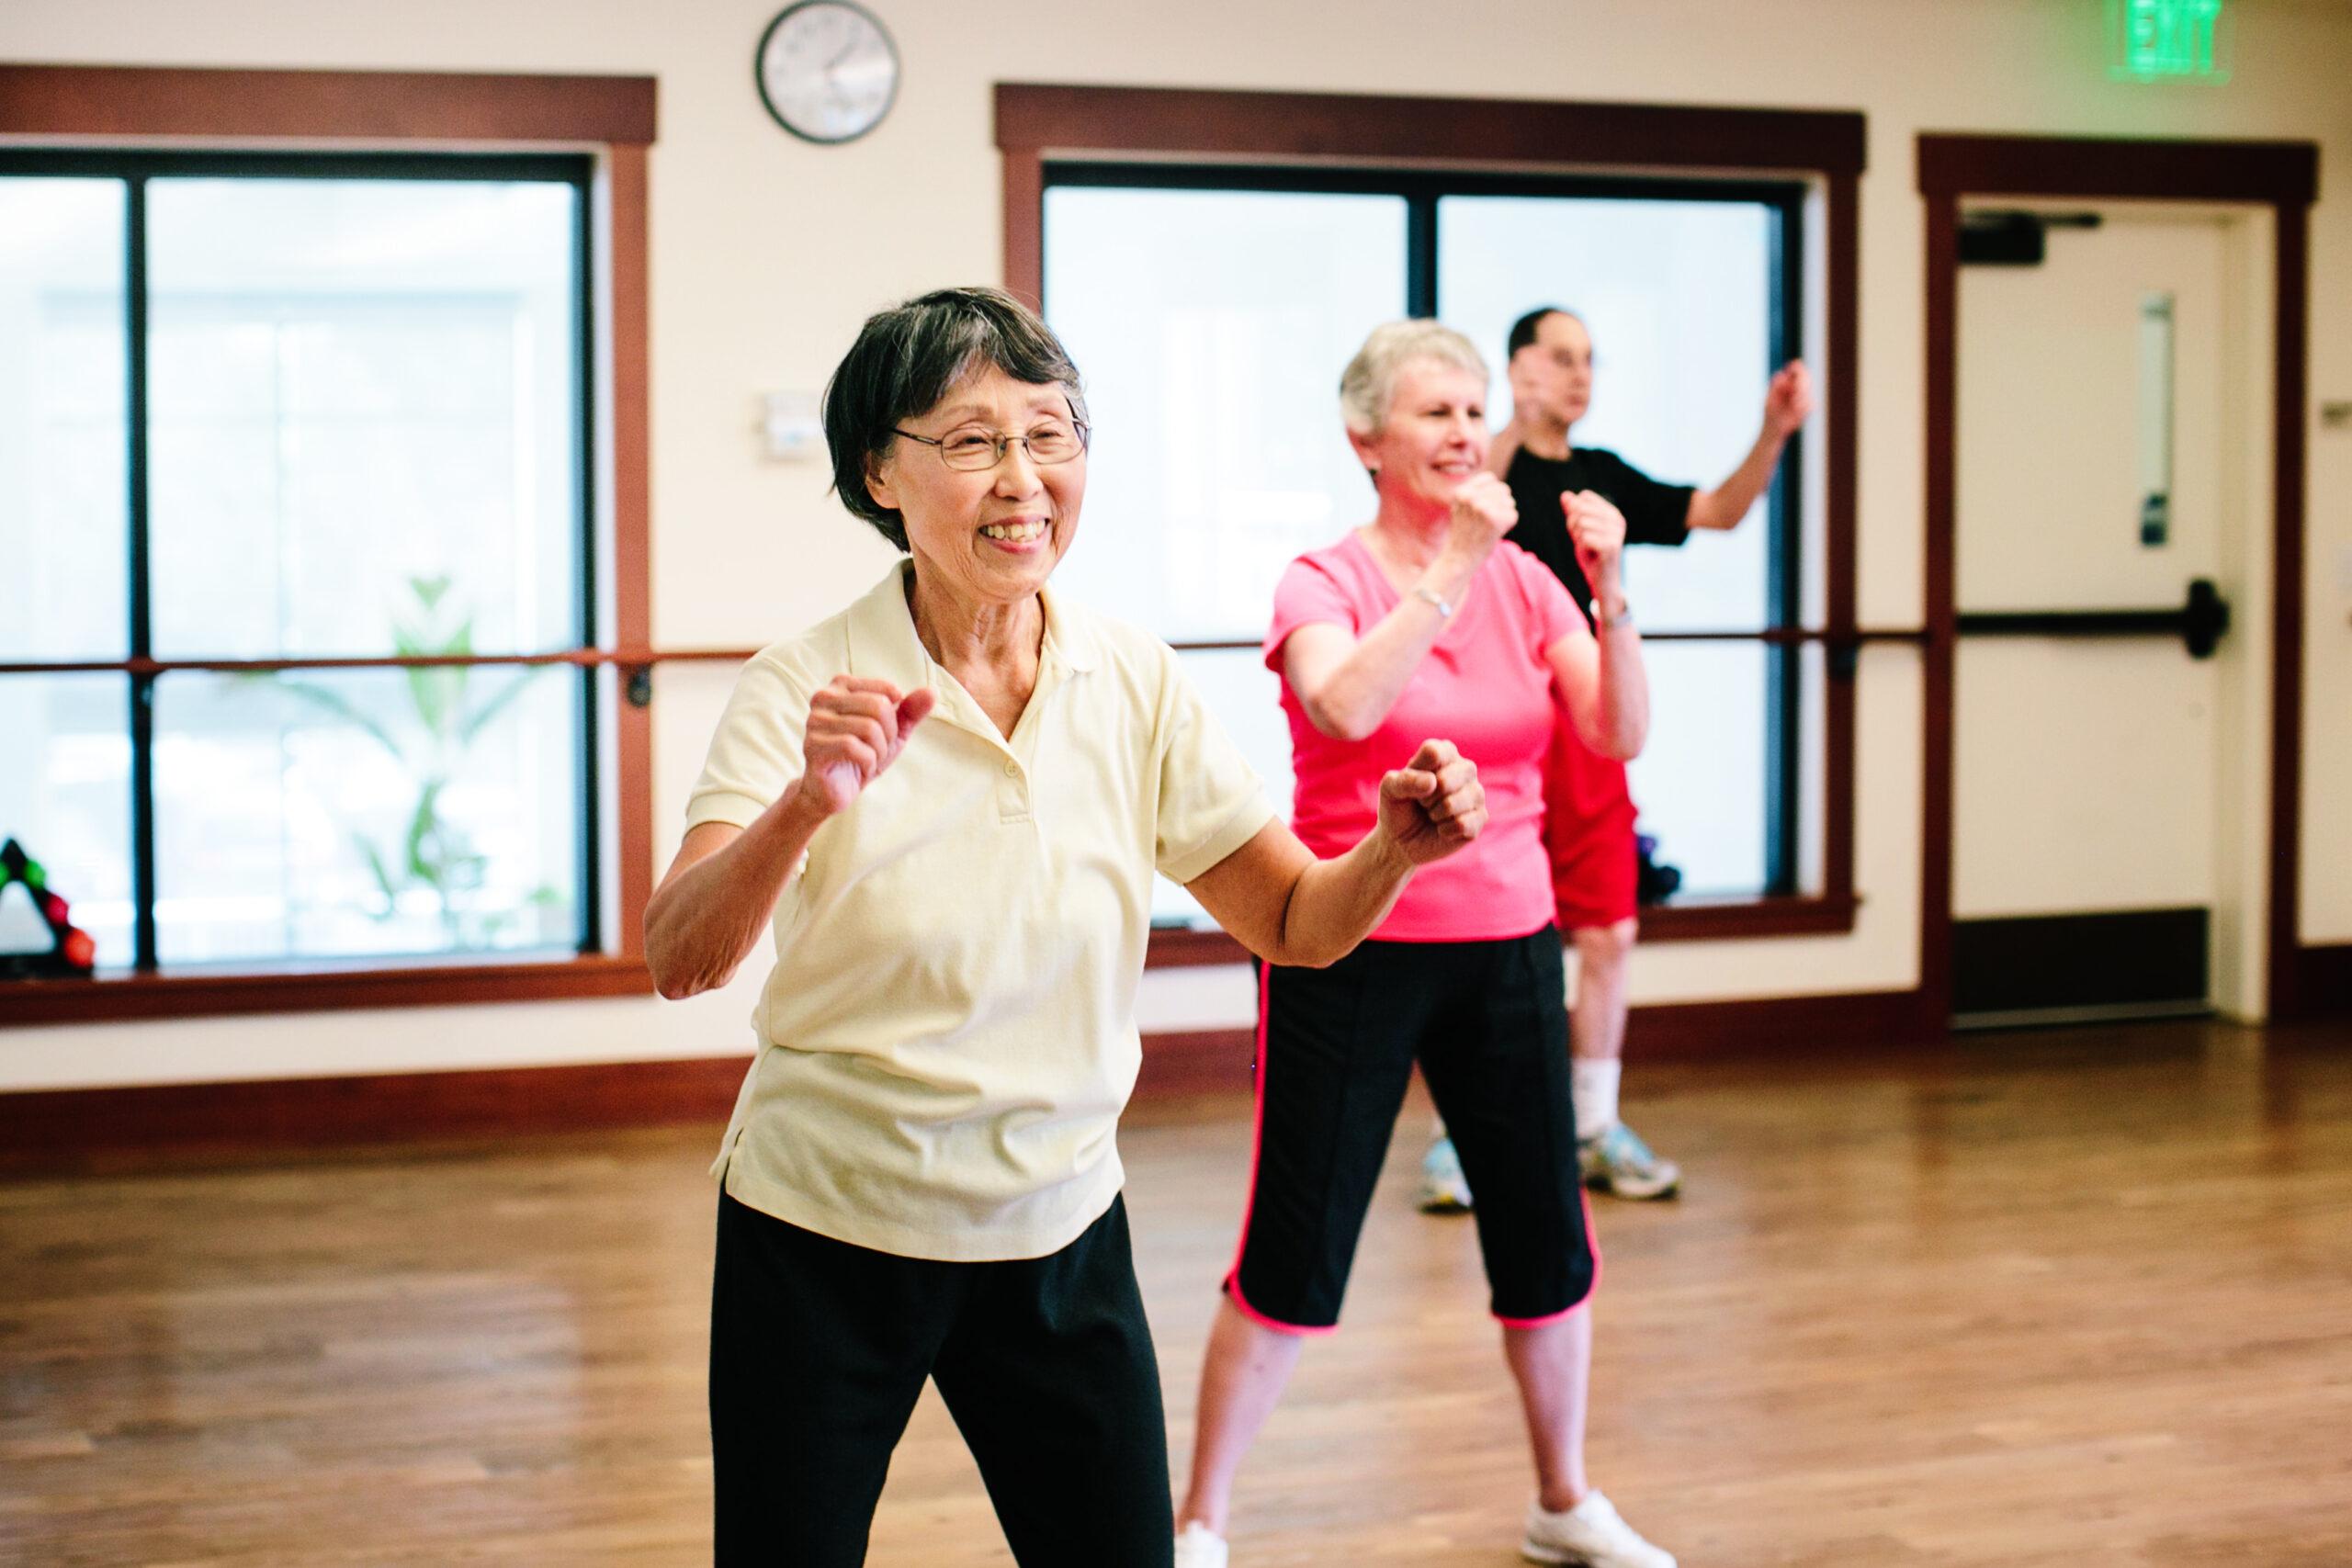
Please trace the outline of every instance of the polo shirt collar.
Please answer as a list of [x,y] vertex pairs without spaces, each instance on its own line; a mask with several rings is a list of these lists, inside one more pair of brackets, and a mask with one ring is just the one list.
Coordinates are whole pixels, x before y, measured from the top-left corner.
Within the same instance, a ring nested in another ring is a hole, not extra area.
[[[915,568],[910,558],[895,562],[875,587],[850,608],[846,624],[849,672],[886,680],[906,692],[932,683],[933,666],[917,634],[907,600],[907,583]],[[1062,595],[1048,587],[1039,593],[1046,622],[1042,658],[1077,674],[1092,671],[1101,660],[1098,637],[1084,609],[1063,602]]]
[[1082,608],[1066,603],[1058,592],[1048,587],[1039,592],[1046,622],[1044,650],[1046,657],[1057,659],[1069,671],[1081,673],[1093,670],[1100,660],[1095,632]]

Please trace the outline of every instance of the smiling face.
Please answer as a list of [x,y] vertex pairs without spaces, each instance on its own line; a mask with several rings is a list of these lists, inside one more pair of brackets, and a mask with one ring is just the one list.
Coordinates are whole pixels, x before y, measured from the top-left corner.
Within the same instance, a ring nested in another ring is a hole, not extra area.
[[[1085,486],[1087,461],[1084,452],[1061,464],[1039,466],[1018,441],[990,468],[967,470],[949,468],[939,448],[900,437],[870,468],[867,489],[876,502],[899,512],[917,570],[924,580],[966,603],[1012,604],[1036,593],[1074,539]],[[1025,383],[991,366],[955,385],[934,407],[902,422],[901,430],[947,443],[1070,426],[1073,415],[1068,393],[1060,385]]]
[[1466,479],[1481,471],[1488,451],[1485,376],[1463,367],[1427,357],[1409,360],[1396,370],[1387,410],[1380,429],[1369,434],[1351,433],[1350,438],[1361,459],[1373,470],[1375,486],[1385,497],[1409,502],[1419,511],[1442,511],[1450,507],[1454,491]]

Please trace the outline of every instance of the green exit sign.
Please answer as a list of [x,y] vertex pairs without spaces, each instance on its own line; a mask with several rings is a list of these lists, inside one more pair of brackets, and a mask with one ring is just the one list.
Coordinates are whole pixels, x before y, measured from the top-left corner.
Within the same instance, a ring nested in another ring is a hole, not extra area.
[[2109,76],[2140,81],[2187,79],[2217,82],[2228,79],[2222,54],[2222,0],[2109,0]]

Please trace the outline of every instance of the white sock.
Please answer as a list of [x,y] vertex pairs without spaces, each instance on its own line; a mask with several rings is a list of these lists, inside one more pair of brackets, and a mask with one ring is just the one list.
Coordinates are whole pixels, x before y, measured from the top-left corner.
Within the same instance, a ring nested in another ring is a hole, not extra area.
[[1579,1138],[1591,1138],[1609,1129],[1618,1120],[1618,1096],[1622,1066],[1621,1059],[1593,1059],[1571,1057],[1571,1089],[1575,1121]]

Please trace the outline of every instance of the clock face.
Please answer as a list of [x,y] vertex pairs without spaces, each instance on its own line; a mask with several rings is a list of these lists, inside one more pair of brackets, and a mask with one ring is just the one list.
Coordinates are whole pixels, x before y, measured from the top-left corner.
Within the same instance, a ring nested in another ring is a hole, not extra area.
[[802,0],[779,13],[763,36],[754,64],[763,101],[780,124],[801,138],[832,144],[854,140],[874,128],[886,116],[895,97],[899,68],[895,46],[876,18],[852,0]]

